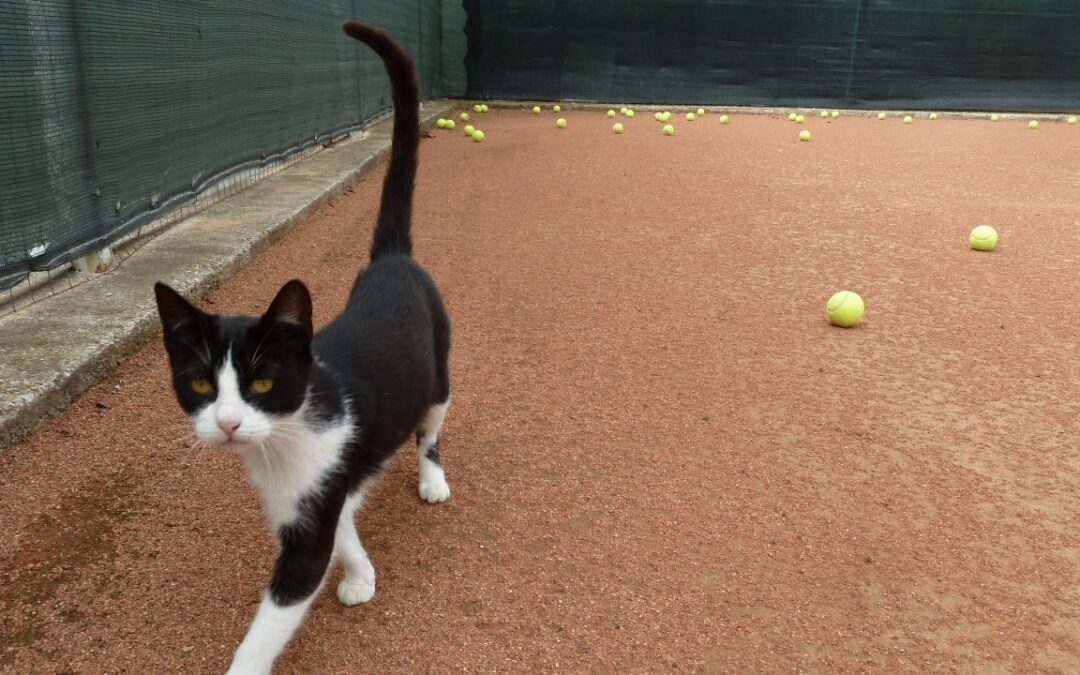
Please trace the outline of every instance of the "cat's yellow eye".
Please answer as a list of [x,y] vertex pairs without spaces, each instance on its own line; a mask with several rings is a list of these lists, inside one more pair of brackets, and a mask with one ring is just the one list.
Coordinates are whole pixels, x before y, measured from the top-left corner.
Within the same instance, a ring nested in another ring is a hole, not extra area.
[[253,392],[260,395],[268,393],[273,387],[273,379],[256,379],[252,381],[251,388]]
[[201,378],[191,380],[191,386],[194,392],[200,395],[207,395],[212,392],[213,386],[207,379]]

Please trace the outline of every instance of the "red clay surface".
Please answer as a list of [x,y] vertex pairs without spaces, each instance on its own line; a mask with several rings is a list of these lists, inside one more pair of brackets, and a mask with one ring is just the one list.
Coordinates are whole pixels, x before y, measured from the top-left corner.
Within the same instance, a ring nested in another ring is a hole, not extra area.
[[[480,116],[484,144],[441,130],[423,143],[415,226],[416,253],[443,288],[454,325],[453,398],[442,449],[454,496],[431,508],[417,499],[415,453],[403,451],[357,520],[379,577],[372,603],[344,609],[326,589],[277,667],[281,673],[573,672],[578,673],[847,671],[1080,672],[1080,130],[1058,123],[1000,122],[807,118],[813,142],[798,143],[800,127],[780,117],[737,115],[724,127],[713,113],[664,138],[650,114],[640,113],[619,137],[601,112],[564,112],[570,127],[556,131],[553,116],[504,111]],[[30,440],[0,456],[0,669],[9,672],[222,672],[247,627],[272,564],[274,547],[239,460],[220,451],[193,452],[168,384],[164,352],[155,341]],[[377,173],[304,224],[208,299],[212,311],[261,312],[281,283],[298,275],[311,285],[321,323],[340,307],[367,248],[382,174]],[[831,293],[844,287],[863,294],[867,318],[850,331],[827,325],[823,306]],[[998,226],[1002,242],[993,254],[969,251],[966,233],[980,222]]]

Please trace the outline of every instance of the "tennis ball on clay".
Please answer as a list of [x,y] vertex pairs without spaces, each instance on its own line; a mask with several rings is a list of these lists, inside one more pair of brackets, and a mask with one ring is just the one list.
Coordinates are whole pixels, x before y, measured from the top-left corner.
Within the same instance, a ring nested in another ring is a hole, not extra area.
[[620,114],[624,115],[626,114],[627,108],[625,107],[621,107],[619,111]]
[[482,112],[482,106],[479,104],[475,104],[473,107],[474,112],[478,113]]
[[803,124],[805,121],[805,117],[800,114],[796,116],[795,121],[795,122],[799,124]]
[[631,109],[628,109],[625,116],[628,118],[632,118],[635,116],[635,112]]
[[839,291],[831,296],[827,304],[826,313],[831,323],[843,327],[850,327],[856,324],[862,317],[865,309],[863,301],[859,295],[851,291]]
[[831,117],[833,118],[837,118],[840,116],[840,112],[835,110],[831,112]]
[[903,122],[905,124],[912,124],[913,120],[912,116],[909,115],[904,117]]
[[462,112],[459,118],[461,121],[465,122],[469,121],[470,118],[467,112]]
[[722,115],[719,119],[720,123],[724,125],[728,124],[728,116],[726,115]]
[[652,118],[658,122],[663,122],[664,120],[664,113],[660,112],[656,112],[655,114],[654,112]]
[[567,121],[563,118],[559,118],[556,122],[556,126],[561,129],[561,128],[565,128],[567,125]]
[[827,118],[829,115],[828,111],[822,110],[820,113],[820,117],[823,118]]
[[886,118],[886,113],[884,112],[879,112],[877,115],[877,119],[880,120],[885,120]]
[[463,130],[465,135],[470,136],[474,135],[475,129],[472,125],[466,125]]
[[609,109],[606,113],[609,118],[613,118],[616,116],[616,112],[612,109]]
[[624,128],[622,124],[620,123],[615,123],[613,126],[613,132],[616,134],[621,134],[624,132]]
[[982,251],[990,251],[994,249],[998,241],[998,233],[994,228],[988,225],[980,225],[973,229],[969,237],[969,244],[972,249]]
[[1077,125],[1078,123],[1078,119],[1076,116],[1072,116],[1068,118],[1067,123],[1070,125]]
[[436,126],[441,129],[446,127],[446,124],[447,120],[440,117],[437,121]]
[[559,105],[554,105],[553,107],[553,111],[556,112],[561,112],[561,106]]
[[450,119],[444,121],[446,122],[445,127],[445,128],[451,130],[455,129],[456,125],[455,121],[453,120],[448,120]]
[[489,106],[486,104],[482,104],[481,107],[481,112],[486,114],[489,110]]
[[1031,129],[1038,129],[1039,125],[1038,121],[1036,120],[1031,120],[1027,126]]
[[671,117],[671,113],[668,111],[664,111],[662,115],[662,121],[667,122],[665,121],[669,121]]
[[535,114],[540,114],[542,109],[538,106],[534,106],[531,111]]
[[1000,120],[1000,115],[996,113],[995,113],[990,116],[990,120],[996,122]]
[[479,143],[484,141],[485,137],[484,133],[481,130],[477,129],[473,132],[472,137],[473,141]]
[[686,117],[687,121],[691,121],[689,122],[695,121],[696,117],[694,113],[690,112],[692,113],[687,113]]
[[929,118],[931,120],[937,120],[939,115],[935,112],[931,112],[933,113],[930,113]]
[[698,108],[696,114],[698,117],[702,116],[707,112],[702,108]]
[[804,130],[800,132],[799,137],[800,141],[806,142],[810,140],[811,136],[810,132],[808,130]]
[[674,127],[671,125],[665,125],[662,130],[664,135],[670,136],[674,135],[675,131]]
[[793,122],[797,119],[797,114],[793,112],[790,112],[788,116],[788,120]]

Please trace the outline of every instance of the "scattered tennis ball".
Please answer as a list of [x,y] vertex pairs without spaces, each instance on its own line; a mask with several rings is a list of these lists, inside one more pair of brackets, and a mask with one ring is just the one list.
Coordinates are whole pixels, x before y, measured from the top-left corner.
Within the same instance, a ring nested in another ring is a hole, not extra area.
[[439,118],[436,123],[436,126],[441,129],[446,127],[446,124],[447,120],[442,118]]
[[831,296],[827,304],[826,313],[831,323],[843,327],[850,327],[854,325],[862,318],[865,308],[864,303],[860,296],[854,292],[845,290],[838,292]]
[[635,112],[631,109],[627,109],[626,115],[624,115],[628,118],[632,118],[635,116]]
[[831,117],[833,118],[837,118],[840,116],[840,112],[835,110],[831,112]]
[[459,118],[461,121],[465,122],[469,121],[470,118],[467,112],[462,112]]
[[669,121],[671,117],[671,112],[669,111],[664,111],[662,121]]
[[693,122],[696,118],[695,114],[691,112],[692,113],[687,113],[686,117],[687,121]]
[[793,122],[796,121],[797,115],[796,113],[792,112],[788,114],[788,120]]
[[808,130],[804,130],[800,132],[799,137],[800,141],[806,142],[810,140],[811,136],[810,132]]
[[909,115],[904,117],[903,122],[905,124],[912,124],[913,120],[912,116]]
[[474,112],[478,113],[482,112],[482,106],[479,104],[475,104],[473,107]]
[[612,109],[607,110],[607,115],[609,118],[613,118],[616,116],[616,112]]
[[799,114],[800,115],[797,115],[795,119],[796,123],[801,124],[805,123],[805,118],[803,115]]
[[722,115],[719,119],[720,123],[724,125],[728,124],[728,116],[726,115]]
[[931,120],[937,120],[939,115],[935,112],[931,112],[933,113],[930,113],[929,118]]
[[1031,120],[1029,123],[1028,127],[1031,129],[1038,129],[1039,125],[1038,121],[1036,120]]
[[619,112],[621,113],[619,114],[625,115],[627,110],[627,108],[625,107],[621,107]]
[[990,116],[990,120],[996,122],[1000,120],[1000,115],[996,113],[995,113]]
[[475,131],[475,128],[471,125],[466,125],[463,130],[465,135],[470,136],[472,136]]
[[483,142],[485,137],[484,133],[481,130],[477,129],[473,132],[472,137],[473,141],[478,143]]
[[990,251],[994,249],[998,241],[998,233],[994,228],[988,225],[980,225],[973,229],[969,237],[969,244],[972,249],[982,251]]
[[885,120],[886,118],[886,113],[884,112],[879,112],[877,116],[878,121],[879,120]]
[[672,125],[665,125],[662,130],[664,135],[670,136],[675,134],[675,130]]
[[822,110],[820,113],[820,117],[823,118],[827,118],[829,114],[828,111]]
[[1076,116],[1072,116],[1068,118],[1067,123],[1070,125],[1077,125],[1078,123],[1078,119]]
[[615,123],[613,126],[613,132],[616,134],[622,134],[624,130],[623,124],[619,123]]
[[554,105],[553,107],[553,111],[556,112],[561,112],[561,106],[559,105]]
[[559,118],[556,122],[556,126],[561,129],[561,128],[565,128],[567,125],[567,121],[563,118]]
[[534,106],[531,111],[535,114],[540,114],[542,109],[538,106]]
[[696,113],[698,117],[702,116],[707,112],[702,108],[698,108],[697,112]]
[[456,125],[455,121],[453,120],[447,119],[446,122],[445,128],[451,130],[455,129]]
[[486,114],[489,110],[489,106],[486,104],[482,104],[481,107],[481,112]]
[[655,113],[654,114],[654,119],[657,121],[663,121],[663,113],[661,112],[657,112]]

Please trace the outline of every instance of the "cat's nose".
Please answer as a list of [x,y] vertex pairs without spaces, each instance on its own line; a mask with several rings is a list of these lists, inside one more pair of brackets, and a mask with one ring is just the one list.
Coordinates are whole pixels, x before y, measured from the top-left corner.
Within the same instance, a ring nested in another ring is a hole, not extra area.
[[237,430],[240,425],[240,420],[236,419],[219,419],[217,422],[220,429],[225,433],[227,437],[231,437],[233,433]]

